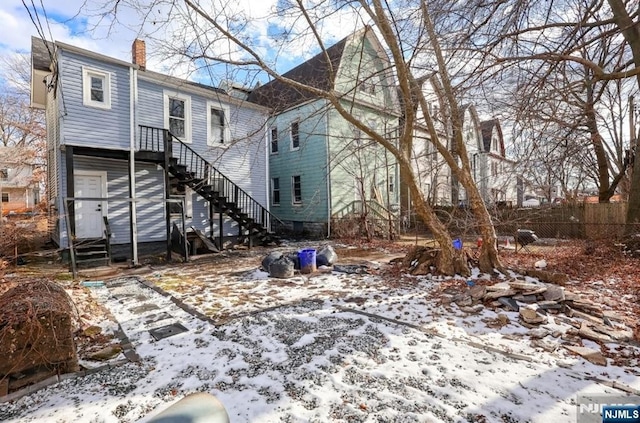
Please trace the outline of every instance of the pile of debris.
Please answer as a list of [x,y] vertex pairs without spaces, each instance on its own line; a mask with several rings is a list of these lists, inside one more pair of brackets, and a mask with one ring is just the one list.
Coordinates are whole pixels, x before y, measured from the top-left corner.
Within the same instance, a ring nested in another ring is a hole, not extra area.
[[300,251],[285,252],[275,251],[268,254],[264,257],[261,263],[262,269],[270,274],[271,277],[286,279],[294,276],[295,270],[304,273],[313,273],[319,268],[332,266],[337,260],[337,254],[331,245],[325,245],[316,250],[314,249],[304,249]]
[[[587,339],[601,344],[630,342],[635,338],[632,328],[635,323],[611,310],[603,310],[602,307],[558,285],[542,283],[536,283],[515,279],[486,286],[469,281],[468,286],[463,292],[445,296],[443,302],[456,304],[461,311],[468,313],[479,313],[486,306],[496,310],[503,310],[518,312],[519,323],[523,326],[535,330],[531,332],[538,341],[534,342],[535,346],[551,351],[558,346],[539,341],[548,335],[559,338],[565,348],[574,352],[597,364],[606,365],[606,359],[600,355],[598,351],[582,347],[582,339]],[[548,323],[550,315],[554,316],[555,322],[561,322],[570,326],[566,331],[550,331],[539,327]]]
[[21,284],[11,289],[0,297],[0,349],[3,353],[3,358],[0,362],[0,396],[59,373],[75,372],[79,369],[74,334],[78,320],[75,307],[71,299],[60,285],[44,280]]

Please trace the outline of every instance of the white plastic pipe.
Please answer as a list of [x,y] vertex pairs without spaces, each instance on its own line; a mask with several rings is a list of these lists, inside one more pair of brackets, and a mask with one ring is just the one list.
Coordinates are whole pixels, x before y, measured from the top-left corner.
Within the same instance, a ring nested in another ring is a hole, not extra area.
[[214,396],[208,393],[193,393],[183,398],[149,420],[147,423],[230,423],[229,417],[223,404]]

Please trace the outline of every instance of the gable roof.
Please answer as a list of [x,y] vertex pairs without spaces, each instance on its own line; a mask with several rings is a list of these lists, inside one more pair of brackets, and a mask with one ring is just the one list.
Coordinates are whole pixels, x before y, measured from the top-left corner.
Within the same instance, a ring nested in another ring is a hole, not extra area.
[[497,135],[499,140],[499,154],[503,157],[505,157],[505,151],[504,144],[501,127],[497,119],[491,119],[480,123],[482,136],[482,140],[484,151],[490,153],[491,151],[491,145],[492,137],[494,130],[497,131]]
[[[338,67],[341,61],[345,46],[351,34],[325,50],[326,54],[322,52],[287,72],[281,76],[310,86],[322,90],[331,90],[334,85]],[[314,94],[292,86],[275,78],[266,84],[252,91],[248,97],[249,101],[269,107],[278,112],[318,97]],[[329,71],[333,68],[333,73]]]

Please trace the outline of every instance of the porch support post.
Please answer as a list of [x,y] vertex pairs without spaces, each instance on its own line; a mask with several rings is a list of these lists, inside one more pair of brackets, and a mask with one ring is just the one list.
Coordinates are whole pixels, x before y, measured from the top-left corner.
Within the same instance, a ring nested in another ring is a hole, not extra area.
[[224,221],[223,214],[221,210],[218,210],[219,218],[219,235],[220,239],[219,244],[220,242],[219,248],[221,252],[223,249],[223,240],[224,236],[223,225]]
[[[165,194],[165,199],[170,199],[171,195],[171,191],[169,170],[172,146],[170,136],[167,130],[163,130],[164,156],[164,172]],[[166,229],[166,244],[167,248],[166,259],[168,263],[171,259],[171,203],[167,201],[165,203]]]
[[134,266],[138,266],[137,230],[137,206],[135,202],[136,194],[135,186],[136,182],[135,173],[135,152],[131,149],[129,160],[129,194],[130,232],[131,254],[132,259],[130,263]]
[[[75,197],[74,165],[74,147],[66,144],[65,149],[67,182],[66,180],[67,197]],[[67,229],[67,235],[70,239],[75,236],[75,200],[70,202],[71,203],[68,209],[69,221],[69,227]]]
[[213,204],[211,200],[208,200],[209,210],[209,235],[212,240],[215,238],[214,233],[214,221],[213,223],[214,216],[214,212],[215,212]]

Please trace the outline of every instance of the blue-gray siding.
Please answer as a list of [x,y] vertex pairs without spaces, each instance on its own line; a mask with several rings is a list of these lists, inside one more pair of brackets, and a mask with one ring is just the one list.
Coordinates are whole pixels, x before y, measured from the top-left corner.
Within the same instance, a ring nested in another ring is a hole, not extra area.
[[[72,53],[64,50],[60,56],[61,63],[59,64],[61,84],[58,94],[61,98],[64,112],[63,117],[64,132],[61,140],[63,144],[114,149],[128,149],[130,144],[130,81],[129,68],[99,61]],[[101,71],[107,72],[111,75],[110,84],[111,108],[107,110],[83,105],[83,78],[82,69],[83,65]]]
[[[164,201],[164,187],[162,170],[158,170],[156,166],[151,164],[138,162],[136,166],[136,187],[138,242],[146,242],[164,240],[165,236]],[[74,161],[74,171],[90,170],[107,172],[107,193],[103,193],[103,197],[118,198],[129,198],[128,162],[124,160],[101,159],[93,157],[75,156]],[[112,244],[125,244],[130,242],[129,201],[111,200],[107,204],[107,215],[112,231]],[[68,197],[66,190],[66,173],[63,172],[61,192]],[[62,222],[63,246],[67,246],[66,231],[66,225]]]

